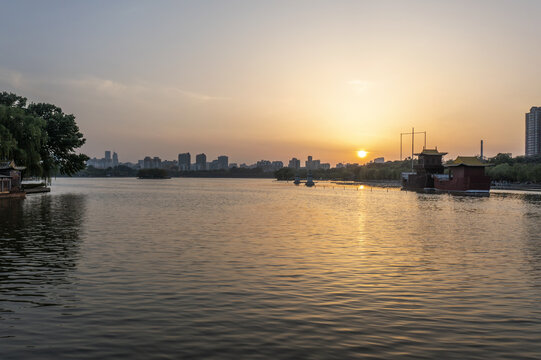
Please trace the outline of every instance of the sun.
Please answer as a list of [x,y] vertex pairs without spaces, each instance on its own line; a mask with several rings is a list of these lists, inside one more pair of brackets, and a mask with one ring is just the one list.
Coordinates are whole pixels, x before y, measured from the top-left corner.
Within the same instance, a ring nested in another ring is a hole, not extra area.
[[363,150],[359,150],[358,152],[357,150],[357,155],[359,158],[363,158],[367,156],[368,153],[367,152]]

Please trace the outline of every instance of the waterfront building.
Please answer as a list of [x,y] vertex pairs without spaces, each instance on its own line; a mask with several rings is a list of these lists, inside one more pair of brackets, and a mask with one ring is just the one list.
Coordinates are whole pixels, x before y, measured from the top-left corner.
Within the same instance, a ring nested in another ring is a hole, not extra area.
[[207,170],[207,164],[206,159],[207,159],[205,154],[203,153],[196,155],[196,166],[197,170]]
[[230,163],[229,165],[229,169],[236,168],[238,168],[238,164],[236,163]]
[[301,163],[299,159],[295,158],[292,158],[289,162],[288,167],[297,170],[301,169],[300,168]]
[[153,168],[161,168],[161,159],[158,157],[154,157],[153,160]]
[[385,161],[384,157],[377,157],[379,158],[375,158],[373,161],[374,163],[381,164],[385,163]]
[[22,176],[21,172],[26,168],[16,166],[14,161],[2,161],[0,164],[0,197],[9,197],[24,193],[21,188]]
[[117,167],[119,164],[118,158],[118,154],[115,152],[113,152],[112,161],[112,165],[113,167]]
[[190,171],[191,157],[190,153],[182,153],[178,155],[178,166],[180,171]]
[[329,170],[331,166],[330,167],[330,163],[321,163],[319,166],[320,169],[325,170]]
[[525,155],[530,156],[541,155],[541,107],[531,107],[530,112],[525,114]]
[[218,168],[219,169],[228,169],[228,156],[222,155],[217,158]]

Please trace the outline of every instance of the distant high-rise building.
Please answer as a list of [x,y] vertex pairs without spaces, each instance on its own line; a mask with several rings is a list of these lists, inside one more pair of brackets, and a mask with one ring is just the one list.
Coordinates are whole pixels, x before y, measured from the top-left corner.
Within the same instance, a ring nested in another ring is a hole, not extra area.
[[218,169],[228,169],[228,157],[223,155],[217,158],[218,165]]
[[105,151],[104,164],[104,168],[107,168],[112,167],[111,151]]
[[117,167],[119,164],[118,158],[118,154],[115,152],[113,152],[112,161],[112,163],[113,167]]
[[203,153],[196,155],[196,166],[197,170],[205,170],[207,169],[206,160],[206,155]]
[[143,168],[146,169],[154,168],[153,161],[151,157],[147,156],[146,156],[143,161]]
[[156,168],[161,168],[161,159],[158,157],[154,157],[153,160],[153,167]]
[[190,153],[183,153],[178,155],[178,162],[179,170],[182,171],[190,171],[191,157]]
[[271,165],[274,171],[278,170],[284,167],[282,161],[272,161],[272,164]]
[[541,155],[541,107],[531,107],[530,112],[525,114],[525,128],[526,132],[525,141],[525,155],[530,156]]
[[308,156],[308,158],[306,162],[305,161],[306,169],[311,170],[315,170],[320,168],[320,160],[313,160],[312,156]]
[[289,163],[288,167],[296,170],[300,169],[300,160],[296,158],[292,158],[289,162]]

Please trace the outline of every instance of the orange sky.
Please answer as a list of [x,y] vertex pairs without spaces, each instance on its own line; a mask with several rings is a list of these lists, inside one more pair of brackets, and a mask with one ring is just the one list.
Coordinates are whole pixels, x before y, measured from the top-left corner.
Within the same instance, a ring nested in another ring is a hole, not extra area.
[[[221,154],[230,155],[230,161],[252,163],[261,159],[280,160],[311,155],[325,162],[359,162],[355,152],[361,148],[369,152],[367,159],[383,156],[388,160],[399,157],[399,134],[414,129],[428,132],[428,146],[449,152],[449,156],[479,154],[479,140],[484,138],[486,156],[508,151],[517,156],[524,153],[524,114],[533,105],[541,105],[541,60],[539,16],[541,6],[538,2],[462,1],[444,2],[422,1],[372,1],[184,2],[92,2],[35,4],[29,14],[26,3],[13,2],[0,17],[0,30],[13,36],[0,38],[0,87],[38,101],[52,102],[75,114],[88,142],[82,150],[89,155],[101,157],[106,148],[118,152],[121,161],[134,161],[148,155],[174,160],[179,152],[206,153],[209,160]],[[411,151],[409,139],[404,139],[404,153]],[[422,136],[418,136],[418,151],[422,145]]]

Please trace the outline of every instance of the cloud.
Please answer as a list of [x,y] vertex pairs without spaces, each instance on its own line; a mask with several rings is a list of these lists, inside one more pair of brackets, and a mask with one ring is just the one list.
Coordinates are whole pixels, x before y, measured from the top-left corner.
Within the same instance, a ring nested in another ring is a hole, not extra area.
[[51,87],[51,86],[63,88],[70,92],[79,91],[117,97],[146,97],[163,96],[190,102],[205,102],[221,100],[229,100],[230,98],[211,95],[175,87],[161,85],[142,82],[125,83],[120,81],[87,75],[69,78],[48,78],[28,76],[22,73],[12,70],[0,67],[0,85],[5,85],[21,91],[33,91]]
[[0,68],[0,84],[5,83],[10,86],[16,88],[21,88],[23,85],[24,80],[23,75],[19,72],[3,68]]

